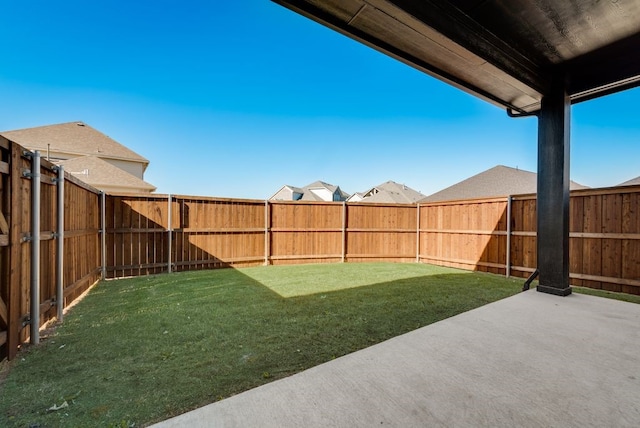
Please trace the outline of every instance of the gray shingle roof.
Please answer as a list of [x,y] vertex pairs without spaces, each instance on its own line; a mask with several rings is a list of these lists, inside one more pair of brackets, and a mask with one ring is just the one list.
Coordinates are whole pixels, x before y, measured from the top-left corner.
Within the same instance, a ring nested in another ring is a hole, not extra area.
[[[424,198],[421,202],[432,202],[506,196],[511,195],[537,193],[537,174],[532,172],[504,166],[498,165]],[[571,190],[588,188],[571,180],[570,185]]]
[[312,191],[312,189],[324,189],[333,194],[337,191],[340,196],[341,200],[346,200],[350,195],[341,190],[339,186],[337,186],[321,181],[316,181],[301,188],[289,185],[283,186],[271,199],[277,195],[282,189],[286,187],[292,190],[294,192],[299,193],[303,196],[298,200],[305,201],[328,201]]
[[393,181],[387,181],[363,193],[365,197],[364,197],[361,202],[379,203],[401,203],[406,204],[415,203],[425,198],[425,195],[403,184],[400,184]]
[[47,151],[49,144],[51,150],[80,155],[91,155],[99,157],[133,161],[148,164],[148,160],[102,133],[82,122],[65,123],[17,130],[0,132],[5,137],[31,150]]
[[59,162],[63,166],[65,171],[71,174],[82,181],[103,191],[108,187],[123,187],[128,189],[132,192],[152,192],[156,190],[156,187],[113,165],[95,156],[83,156]]
[[310,190],[313,189],[324,188],[328,190],[332,193],[338,192],[342,200],[346,200],[350,195],[344,192],[337,186],[321,181],[316,181],[307,185],[302,188],[303,194],[301,200],[316,201],[325,201]]
[[618,185],[619,186],[627,186],[636,185],[640,185],[640,176],[635,178],[624,182]]

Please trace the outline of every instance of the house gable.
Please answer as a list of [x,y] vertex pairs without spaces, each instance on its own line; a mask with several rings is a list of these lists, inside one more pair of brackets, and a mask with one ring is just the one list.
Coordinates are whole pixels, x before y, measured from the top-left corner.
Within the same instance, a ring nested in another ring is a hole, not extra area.
[[301,188],[287,185],[283,186],[279,191],[269,198],[271,200],[294,200],[309,201],[344,201],[350,196],[338,187],[321,181],[317,181]]
[[104,191],[108,193],[149,193],[155,191],[156,187],[126,172],[95,156],[83,156],[63,161],[59,163],[66,171],[80,180],[96,188]]
[[107,160],[117,160],[141,164],[143,173],[149,163],[147,159],[88,125],[82,122],[71,122],[61,124],[51,125],[1,132],[0,134],[30,150],[39,150],[44,156],[48,153],[52,160],[64,160],[82,156],[95,156]]

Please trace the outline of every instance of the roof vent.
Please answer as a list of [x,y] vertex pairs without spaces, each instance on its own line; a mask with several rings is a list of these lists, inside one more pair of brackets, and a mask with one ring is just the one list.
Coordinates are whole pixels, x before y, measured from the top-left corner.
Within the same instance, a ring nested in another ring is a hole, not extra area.
[[83,127],[86,125],[84,123],[80,122],[79,123],[78,121],[77,126],[81,126]]

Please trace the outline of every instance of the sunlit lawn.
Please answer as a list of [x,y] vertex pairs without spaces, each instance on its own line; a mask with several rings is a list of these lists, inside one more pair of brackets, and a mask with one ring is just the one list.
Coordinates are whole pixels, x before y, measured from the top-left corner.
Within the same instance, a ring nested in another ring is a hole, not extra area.
[[66,316],[64,323],[38,347],[23,351],[11,365],[6,379],[0,387],[0,426],[140,426],[164,419],[322,363],[415,329],[519,292],[523,280],[419,264],[340,264],[278,266],[179,273],[105,282],[100,284]]

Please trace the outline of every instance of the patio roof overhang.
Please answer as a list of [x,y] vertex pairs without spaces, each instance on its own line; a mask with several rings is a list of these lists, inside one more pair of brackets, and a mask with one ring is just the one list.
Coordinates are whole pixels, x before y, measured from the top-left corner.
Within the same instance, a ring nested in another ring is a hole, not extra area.
[[566,75],[566,89],[572,103],[581,101],[640,85],[640,3],[636,0],[580,1],[556,0],[458,0],[454,1],[436,0],[273,0],[278,3],[420,70],[513,112],[530,113],[540,110],[542,97],[550,90],[554,75],[561,71]]
[[539,291],[565,296],[571,293],[569,281],[569,137],[571,104],[591,99],[640,85],[640,1],[635,0],[362,0],[272,0],[282,5],[439,79],[506,109],[509,114],[517,116],[538,115],[537,256],[539,276]]

